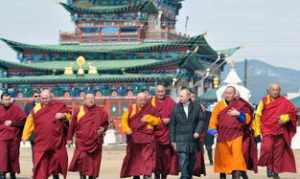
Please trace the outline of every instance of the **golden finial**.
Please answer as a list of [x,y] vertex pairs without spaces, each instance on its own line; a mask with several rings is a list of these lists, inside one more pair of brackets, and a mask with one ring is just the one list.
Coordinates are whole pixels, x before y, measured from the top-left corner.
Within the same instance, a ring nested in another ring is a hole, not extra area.
[[89,63],[89,69],[88,74],[98,74],[97,67],[92,65],[93,64]]
[[86,63],[86,61],[84,57],[83,56],[79,56],[76,60],[76,62],[79,67],[77,73],[77,74],[81,76],[84,75],[84,70],[82,66]]

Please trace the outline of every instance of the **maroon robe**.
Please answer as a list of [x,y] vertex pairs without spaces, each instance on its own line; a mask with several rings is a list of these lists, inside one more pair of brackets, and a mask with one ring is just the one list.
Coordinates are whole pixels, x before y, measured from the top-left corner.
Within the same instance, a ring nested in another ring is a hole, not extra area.
[[[19,106],[13,103],[12,105],[7,108],[5,108],[2,104],[0,107],[0,172],[7,172],[20,173],[19,158],[19,152],[21,136],[21,132],[22,128],[24,125],[26,116]],[[11,120],[12,122],[11,126],[5,126],[4,123],[7,120]]]
[[76,136],[76,146],[72,160],[69,167],[69,171],[79,171],[81,175],[98,177],[100,169],[102,153],[102,149],[103,139],[104,135],[98,136],[97,131],[101,126],[106,130],[109,124],[108,119],[108,115],[106,111],[101,107],[97,106],[89,107],[84,106],[85,114],[78,120],[78,111],[75,112],[72,118],[71,124],[68,135],[68,140],[72,140],[74,132]]
[[[259,161],[259,166],[266,166],[270,169],[277,173],[284,172],[296,172],[296,164],[294,155],[291,147],[291,143],[292,139],[296,132],[296,125],[297,121],[296,114],[296,109],[292,103],[288,101],[285,97],[280,97],[267,104],[266,102],[266,98],[263,99],[264,104],[264,108],[262,113],[261,124],[262,135],[263,135],[261,150],[261,155]],[[279,124],[279,117],[284,114],[288,114],[290,121],[285,124]]]
[[[242,142],[243,148],[244,160],[245,160],[247,167],[248,170],[252,170],[256,172],[257,172],[257,146],[254,138],[253,131],[251,128],[251,126],[253,119],[253,109],[248,102],[244,101],[244,100],[240,98],[232,101],[230,103],[225,109],[220,112],[218,119],[222,119],[223,120],[218,120],[218,136],[217,141],[220,142],[224,142],[232,140],[238,137],[243,136],[243,144]],[[248,114],[251,118],[250,122],[247,124],[240,122],[237,118],[239,117],[234,117],[227,114],[228,111],[233,108],[236,109],[236,110],[245,114]]]
[[143,116],[148,115],[159,116],[158,112],[148,102],[144,107],[131,116],[132,108],[129,108],[129,121],[128,119],[129,126],[132,130],[132,134],[127,136],[127,144],[126,155],[123,161],[120,177],[123,178],[134,176],[150,176],[155,169],[156,157],[156,146],[154,133],[154,129],[147,128],[147,123],[142,121]]
[[48,104],[44,106],[38,111],[36,113],[32,113],[35,127],[34,130],[35,139],[34,140],[35,145],[34,148],[34,179],[47,179],[50,175],[62,173],[66,179],[68,160],[66,146],[66,139],[68,127],[68,122],[64,119],[59,120],[55,119],[56,113],[65,113],[69,111],[64,103],[52,100]]
[[[178,158],[175,151],[172,146],[170,141],[169,132],[168,126],[164,123],[162,122],[161,124],[156,127],[154,133],[157,143],[157,150],[156,165],[155,172],[160,173],[167,175],[169,174],[172,175],[178,175]],[[168,96],[164,96],[166,97],[162,100],[160,100],[155,97],[152,98],[151,102],[159,113],[162,119],[163,118],[170,118],[171,116],[172,111],[176,104],[173,99]]]

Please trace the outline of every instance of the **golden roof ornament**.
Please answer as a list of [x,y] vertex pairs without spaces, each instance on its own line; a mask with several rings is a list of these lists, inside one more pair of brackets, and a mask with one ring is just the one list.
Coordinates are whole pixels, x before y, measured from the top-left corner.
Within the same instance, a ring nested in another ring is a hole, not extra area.
[[71,63],[69,66],[65,67],[64,72],[65,75],[73,75],[73,68]]
[[77,73],[77,75],[81,75],[80,76],[84,75],[84,71],[83,66],[86,62],[85,58],[83,56],[79,56],[76,60],[76,62],[79,67]]
[[92,65],[93,64],[89,63],[89,67],[88,74],[92,74],[93,75],[98,74],[97,67]]

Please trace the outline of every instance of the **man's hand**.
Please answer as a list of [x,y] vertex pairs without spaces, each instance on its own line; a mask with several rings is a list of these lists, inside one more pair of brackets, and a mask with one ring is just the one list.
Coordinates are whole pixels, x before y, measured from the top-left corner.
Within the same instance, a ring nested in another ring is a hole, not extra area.
[[240,112],[235,109],[236,108],[231,108],[227,113],[228,115],[233,116],[235,117],[240,115]]
[[105,130],[105,128],[101,127],[97,130],[97,135],[100,136],[104,134]]
[[170,118],[162,118],[162,120],[164,124],[168,124],[170,122]]
[[177,143],[173,142],[171,143],[174,150],[176,150],[176,144]]
[[12,121],[10,120],[5,120],[4,123],[5,126],[11,126],[12,125]]
[[59,120],[65,118],[65,114],[63,113],[56,113],[55,115],[55,119]]
[[193,135],[194,139],[198,139],[200,137],[199,133],[196,133],[196,131]]

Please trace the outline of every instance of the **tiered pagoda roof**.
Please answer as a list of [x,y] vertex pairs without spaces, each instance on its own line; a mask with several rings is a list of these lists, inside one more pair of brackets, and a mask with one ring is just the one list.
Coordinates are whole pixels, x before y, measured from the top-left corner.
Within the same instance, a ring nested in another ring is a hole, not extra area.
[[145,52],[149,51],[156,52],[166,51],[172,49],[174,50],[185,47],[185,48],[192,49],[198,46],[198,53],[209,56],[212,58],[217,58],[217,52],[211,48],[211,47],[207,42],[205,38],[205,33],[197,36],[189,38],[184,37],[178,40],[158,41],[149,42],[149,41],[133,43],[125,43],[113,44],[115,43],[107,44],[72,44],[50,45],[34,45],[22,43],[1,38],[0,39],[16,51],[21,52],[27,49],[34,51],[50,52],[65,53],[80,53],[84,54],[89,53],[109,53],[132,52]]
[[154,13],[158,13],[158,9],[152,1],[147,1],[143,2],[139,2],[134,4],[128,5],[130,4],[124,5],[112,5],[100,6],[82,7],[74,5],[69,5],[64,3],[60,3],[64,8],[72,14],[76,13],[93,14],[101,14],[116,13],[135,12],[141,12]]

